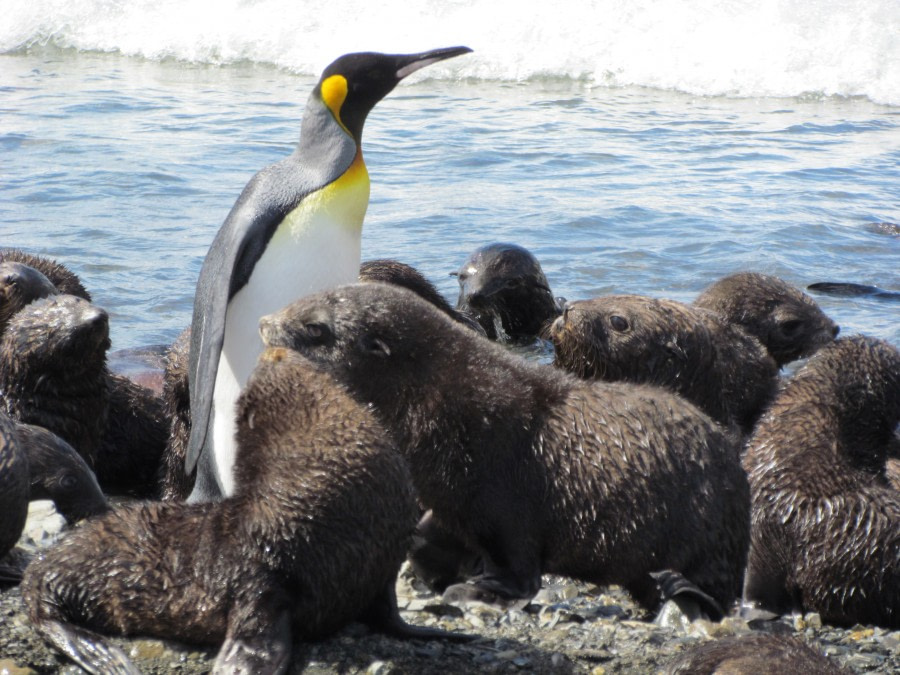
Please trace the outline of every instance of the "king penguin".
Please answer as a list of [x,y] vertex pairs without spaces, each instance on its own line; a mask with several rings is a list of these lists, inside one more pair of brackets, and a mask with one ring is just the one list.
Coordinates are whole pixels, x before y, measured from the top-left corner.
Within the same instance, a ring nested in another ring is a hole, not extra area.
[[301,296],[356,280],[359,271],[362,223],[369,201],[369,180],[361,149],[362,129],[369,111],[407,75],[433,63],[472,51],[466,47],[450,47],[415,54],[393,55],[367,52],[343,55],[328,66],[310,95],[302,118],[299,144],[290,156],[261,170],[247,184],[214,239],[200,271],[194,302],[188,370],[192,427],[184,468],[189,475],[196,467],[195,487],[188,501],[211,501],[234,493],[232,470],[235,454],[236,400],[263,349],[257,322],[264,315],[274,312]]

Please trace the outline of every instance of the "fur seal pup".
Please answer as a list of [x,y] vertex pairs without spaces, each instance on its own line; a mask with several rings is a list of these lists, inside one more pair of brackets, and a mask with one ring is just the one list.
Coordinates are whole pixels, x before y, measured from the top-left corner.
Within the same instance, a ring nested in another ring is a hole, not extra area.
[[483,328],[488,338],[503,342],[533,341],[549,321],[561,313],[563,307],[554,297],[539,262],[526,248],[510,243],[493,243],[481,247],[472,252],[456,274],[460,288],[456,309],[474,317]]
[[852,671],[845,669],[801,637],[794,635],[761,633],[710,640],[689,648],[666,666],[662,675],[782,675],[786,673],[802,673],[810,675],[849,675]]
[[290,660],[292,640],[316,640],[357,619],[401,637],[466,637],[406,625],[397,612],[394,587],[416,517],[416,504],[407,467],[378,422],[325,373],[319,372],[298,355],[282,349],[265,351],[238,402],[237,493],[218,503],[143,502],[127,506],[86,524],[28,567],[22,584],[23,596],[35,628],[50,642],[91,673],[130,666],[125,655],[102,639],[99,633],[155,636],[221,646],[213,672],[284,672]]
[[555,348],[554,365],[585,379],[619,380],[657,385],[671,390],[687,398],[714,419],[726,425],[736,423],[747,434],[773,395],[778,381],[779,368],[759,341],[714,313],[677,302],[634,295],[613,295],[593,299],[567,303],[562,315],[545,331]]
[[832,341],[838,334],[839,328],[808,295],[777,277],[751,272],[740,272],[725,277],[709,286],[694,300],[693,305],[716,312],[758,339],[764,345],[780,367],[794,360],[811,355],[818,348]]
[[42,274],[52,283],[59,293],[73,295],[84,299],[90,302],[92,299],[90,294],[86,289],[78,276],[64,265],[50,258],[25,252],[19,249],[2,249],[0,253],[0,262],[15,262],[30,266]]
[[[27,456],[21,445],[14,421],[0,411],[0,560],[14,547],[20,536],[26,522],[30,487],[30,481]],[[19,572],[0,563],[0,582],[14,582],[18,580]]]
[[435,306],[456,321],[484,335],[485,331],[479,323],[471,316],[452,307],[438,291],[434,285],[429,281],[415,268],[407,264],[391,259],[376,259],[363,262],[360,267],[359,281],[364,282],[378,281],[393,284],[407,288]]
[[668,391],[642,385],[583,381],[549,366],[531,363],[461,327],[409,290],[385,284],[365,283],[307,296],[259,322],[265,343],[295,349],[343,382],[358,401],[371,406],[408,460],[419,497],[443,529],[483,555],[485,571],[471,585],[447,589],[451,596],[495,600],[532,597],[540,587],[542,573],[557,573],[601,584],[619,583],[650,607],[658,598],[651,572],[668,568],[679,572],[725,607],[739,595],[749,527],[749,495],[735,440],[693,405]]
[[57,289],[47,277],[32,267],[21,263],[10,261],[0,262],[0,335],[2,335],[10,318],[24,306],[37,299],[58,293]]
[[67,443],[55,434],[41,427],[25,424],[17,424],[17,432],[28,459],[30,484],[29,501],[44,499],[52,500],[57,511],[70,525],[84,519],[107,511],[109,506],[94,473],[80,455]]
[[187,327],[176,339],[167,351],[164,357],[163,395],[164,418],[170,421],[166,447],[163,458],[163,473],[161,481],[161,499],[166,500],[186,500],[194,486],[195,471],[189,474],[185,471],[185,459],[190,436],[191,423],[190,402],[188,387],[188,363],[191,338],[191,328]]
[[762,418],[748,443],[744,463],[749,475],[752,500],[752,533],[744,593],[745,602],[779,613],[795,610],[819,612],[824,620],[837,625],[874,624],[895,629],[900,627],[900,492],[890,487],[884,473],[886,456],[895,441],[894,432],[900,418],[900,352],[885,341],[855,335],[825,346],[792,376]]
[[34,301],[13,316],[0,340],[0,390],[5,411],[18,421],[45,427],[72,445],[94,471],[104,490],[149,497],[157,494],[159,467],[166,440],[166,426],[162,418],[162,403],[147,390],[120,376],[110,375],[106,367],[106,353],[109,347],[108,317],[105,311],[76,296],[60,294]]
[[848,282],[817,282],[807,286],[807,290],[819,293],[843,297],[867,297],[881,300],[900,301],[900,291],[896,291],[886,290],[875,286]]

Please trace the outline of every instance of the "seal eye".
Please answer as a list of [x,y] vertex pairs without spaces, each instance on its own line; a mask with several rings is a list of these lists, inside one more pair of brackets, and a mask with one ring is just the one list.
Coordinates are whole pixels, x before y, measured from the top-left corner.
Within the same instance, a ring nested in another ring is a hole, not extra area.
[[803,323],[801,320],[789,320],[781,323],[781,329],[782,333],[788,336],[792,336],[797,334],[802,327]]
[[330,329],[325,323],[307,323],[304,327],[307,335],[310,340],[316,343],[323,343],[330,337]]
[[70,474],[64,474],[60,479],[59,483],[62,488],[66,489],[70,489],[74,488],[77,484],[77,479],[74,475]]
[[623,317],[619,315],[611,315],[609,321],[611,326],[615,331],[619,332],[623,332],[629,329],[629,324],[627,320]]

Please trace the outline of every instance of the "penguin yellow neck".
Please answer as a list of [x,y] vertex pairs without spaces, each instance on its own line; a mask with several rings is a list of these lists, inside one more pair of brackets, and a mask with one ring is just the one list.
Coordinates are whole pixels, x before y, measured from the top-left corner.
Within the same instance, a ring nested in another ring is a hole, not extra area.
[[303,239],[311,234],[310,230],[321,228],[338,228],[348,233],[360,234],[369,199],[370,187],[368,172],[360,150],[346,171],[334,181],[303,199],[301,203],[286,216],[275,232],[270,244],[280,245],[283,238],[289,237],[296,240]]

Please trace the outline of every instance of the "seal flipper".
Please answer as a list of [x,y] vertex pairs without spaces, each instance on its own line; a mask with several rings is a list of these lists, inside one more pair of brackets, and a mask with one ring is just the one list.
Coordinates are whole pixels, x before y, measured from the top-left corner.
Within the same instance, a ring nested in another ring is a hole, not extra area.
[[0,587],[9,585],[12,586],[17,585],[21,582],[23,570],[12,564],[0,564]]
[[88,672],[99,675],[141,675],[141,671],[135,666],[119,648],[107,642],[105,638],[96,632],[59,620],[45,619],[35,623],[35,627],[46,640]]
[[[724,618],[725,613],[721,605],[711,596],[703,591],[695,584],[687,579],[680,573],[670,569],[649,574],[657,584],[663,601],[672,600],[681,608],[682,612],[692,620],[705,617],[712,621],[719,622]],[[684,601],[692,601],[696,606],[692,607]],[[697,609],[701,611],[697,617]]]
[[455,633],[438,629],[411,625],[405,622],[399,614],[394,580],[387,585],[383,592],[376,597],[370,606],[359,619],[373,629],[395,638],[428,640],[443,639],[456,642],[467,642],[477,639],[477,636],[460,633]]
[[211,673],[279,675],[287,670],[290,662],[292,645],[291,622],[289,610],[283,609],[276,609],[270,622],[260,620],[272,612],[261,609],[257,603],[258,612],[245,612],[229,625],[225,640],[217,656]]

